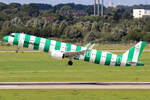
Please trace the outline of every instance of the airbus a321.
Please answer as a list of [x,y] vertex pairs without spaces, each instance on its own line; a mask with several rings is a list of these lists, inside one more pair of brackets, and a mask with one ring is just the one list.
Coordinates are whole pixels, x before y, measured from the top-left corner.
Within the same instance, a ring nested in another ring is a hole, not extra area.
[[3,39],[4,41],[9,43],[12,45],[16,45],[19,47],[23,47],[41,51],[45,52],[50,53],[51,57],[59,59],[69,58],[68,63],[68,65],[73,65],[73,59],[77,60],[81,60],[97,64],[105,65],[110,66],[144,66],[144,63],[140,62],[139,59],[144,48],[146,44],[146,42],[141,41],[134,46],[123,54],[121,55],[112,54],[112,53],[99,50],[92,49],[94,46],[94,44],[89,44],[84,47],[83,46],[79,46],[72,44],[62,42],[39,37],[22,33],[11,33],[10,35],[3,37]]

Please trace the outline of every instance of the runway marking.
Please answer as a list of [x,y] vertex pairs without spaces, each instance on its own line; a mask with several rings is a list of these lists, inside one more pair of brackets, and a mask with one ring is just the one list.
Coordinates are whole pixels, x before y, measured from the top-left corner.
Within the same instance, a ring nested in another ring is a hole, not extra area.
[[150,89],[150,82],[0,82],[0,89]]

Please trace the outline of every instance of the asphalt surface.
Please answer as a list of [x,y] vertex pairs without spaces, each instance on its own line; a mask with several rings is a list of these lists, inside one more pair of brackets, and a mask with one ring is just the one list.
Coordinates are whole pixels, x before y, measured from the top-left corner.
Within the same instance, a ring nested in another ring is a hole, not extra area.
[[150,89],[150,82],[0,82],[0,89]]

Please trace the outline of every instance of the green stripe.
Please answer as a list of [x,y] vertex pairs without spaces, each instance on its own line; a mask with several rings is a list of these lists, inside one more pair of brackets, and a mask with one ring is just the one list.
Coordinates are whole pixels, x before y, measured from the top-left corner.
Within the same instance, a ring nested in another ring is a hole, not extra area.
[[76,51],[81,51],[81,46],[77,46],[76,49]]
[[23,47],[24,47],[28,48],[29,47],[30,35],[25,35],[25,38]]
[[115,66],[120,66],[121,64],[122,59],[122,55],[117,55],[116,63]]
[[86,51],[84,61],[88,61],[89,63],[90,59],[91,53],[92,50],[91,50],[87,52]]
[[45,46],[44,45],[44,50],[45,52],[49,52],[50,44],[51,44],[51,40],[46,39]]
[[146,47],[146,42],[142,42],[141,45],[141,46],[138,58],[140,57],[142,52],[143,52],[145,45]]
[[61,46],[61,42],[57,41],[56,40],[55,50],[60,50]]
[[100,63],[101,55],[102,57],[102,52],[101,51],[97,51],[95,61],[96,64],[99,64]]
[[35,39],[34,46],[34,50],[38,50],[39,48],[41,38],[37,37]]
[[112,55],[111,53],[107,53],[105,64],[106,65],[110,65],[111,61]]
[[67,42],[66,47],[66,51],[71,51],[71,44],[68,44]]
[[13,43],[14,45],[18,45],[19,38],[20,34],[16,34],[15,32],[15,35]]
[[135,45],[134,47],[132,47],[129,51],[128,57],[128,61],[132,61],[135,49]]

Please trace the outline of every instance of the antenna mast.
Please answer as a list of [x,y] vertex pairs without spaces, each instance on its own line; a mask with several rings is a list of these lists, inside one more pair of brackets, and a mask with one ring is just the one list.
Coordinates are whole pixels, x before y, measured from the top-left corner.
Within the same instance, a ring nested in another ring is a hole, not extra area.
[[111,0],[109,2],[109,7],[113,7],[113,1]]

